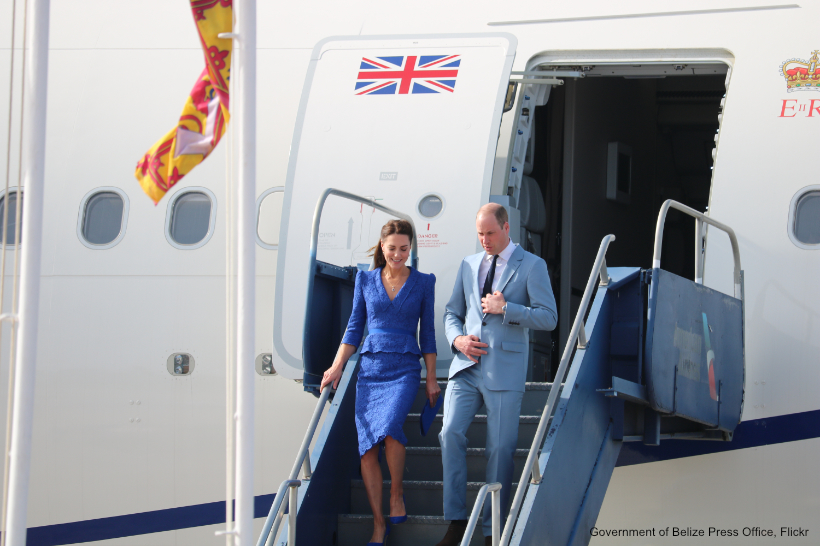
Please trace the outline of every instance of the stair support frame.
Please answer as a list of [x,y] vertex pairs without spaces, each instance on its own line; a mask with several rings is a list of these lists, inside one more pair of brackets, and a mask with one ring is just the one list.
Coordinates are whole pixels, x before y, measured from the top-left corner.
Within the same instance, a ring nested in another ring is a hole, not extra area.
[[[501,538],[500,546],[509,546],[515,524],[522,506],[528,483],[539,485],[542,479],[538,459],[538,451],[544,440],[550,418],[555,409],[560,389],[552,388],[550,393],[531,447],[525,465]],[[615,236],[611,234],[606,236],[602,240],[574,322],[568,338],[562,358],[555,376],[556,382],[560,385],[568,369],[576,340],[580,343],[580,335],[584,336],[584,348],[586,345],[586,338],[584,328],[584,318],[593,296],[596,280],[600,279],[601,284],[606,278],[608,286],[609,280],[605,264],[605,256],[610,243],[615,240]],[[579,351],[584,349],[579,346]]]
[[[288,545],[295,545],[298,489],[301,485],[301,480],[284,480],[281,484],[276,494],[275,499],[264,525],[258,541],[257,546],[271,546],[277,534],[284,515],[284,510],[288,508]],[[285,501],[285,490],[289,491],[287,504]]]
[[[301,467],[304,472],[304,481],[310,480],[312,473],[308,450],[332,389],[327,387],[321,394],[300,447],[295,461],[288,478],[281,483],[268,515],[261,534],[257,542],[257,546],[271,546],[277,535],[282,518],[284,507],[282,507],[285,489],[290,489],[289,513],[288,544],[294,544],[295,540],[298,490],[302,482],[296,478]],[[293,541],[290,540],[293,533]]]

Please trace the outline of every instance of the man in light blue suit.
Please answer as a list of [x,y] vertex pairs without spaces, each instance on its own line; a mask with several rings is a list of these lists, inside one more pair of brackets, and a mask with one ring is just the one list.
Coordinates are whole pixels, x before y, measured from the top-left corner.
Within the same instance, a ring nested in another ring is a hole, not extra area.
[[[557,322],[557,311],[545,261],[524,250],[509,239],[508,213],[503,206],[491,202],[479,210],[476,220],[477,233],[484,251],[463,259],[457,275],[454,289],[444,314],[445,332],[455,356],[450,367],[444,406],[443,426],[439,438],[442,449],[444,480],[444,517],[452,522],[439,546],[455,546],[461,542],[469,515],[466,499],[467,472],[466,455],[467,444],[466,431],[483,403],[487,410],[487,435],[485,455],[487,459],[486,483],[498,482],[502,484],[501,496],[502,518],[507,513],[513,474],[513,457],[516,448],[521,402],[524,394],[528,360],[529,329],[553,330]],[[491,504],[488,498],[484,505],[483,530],[488,545],[491,538]]]

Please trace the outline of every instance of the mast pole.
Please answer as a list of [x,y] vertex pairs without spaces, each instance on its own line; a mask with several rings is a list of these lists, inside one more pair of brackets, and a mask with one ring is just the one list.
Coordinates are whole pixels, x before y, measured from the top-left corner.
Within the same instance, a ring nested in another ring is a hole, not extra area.
[[49,20],[50,0],[29,0],[30,11],[27,15],[26,61],[24,67],[23,151],[22,168],[24,178],[23,217],[21,238],[20,305],[19,311],[18,350],[15,359],[14,399],[10,450],[9,499],[6,516],[7,526],[6,544],[10,546],[25,546],[27,533],[27,514],[30,471],[36,369],[43,206],[46,123]]
[[239,86],[237,110],[235,118],[238,156],[237,297],[237,366],[236,507],[236,546],[253,546],[254,487],[254,370],[255,298],[255,247],[256,133],[256,0],[239,0],[234,3],[236,10],[236,32],[239,39],[234,41],[234,50],[237,54],[232,74]]

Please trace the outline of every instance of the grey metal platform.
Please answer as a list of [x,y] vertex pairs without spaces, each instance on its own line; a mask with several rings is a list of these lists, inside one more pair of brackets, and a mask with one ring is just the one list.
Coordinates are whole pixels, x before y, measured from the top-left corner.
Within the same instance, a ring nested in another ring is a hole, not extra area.
[[[442,539],[447,530],[449,522],[444,520],[443,516],[420,516],[410,515],[407,522],[393,527],[386,543],[390,546],[433,546]],[[361,546],[367,543],[371,537],[372,531],[372,515],[356,514],[340,515],[338,519],[338,545],[343,546]],[[484,546],[484,538],[480,529],[481,525],[481,518],[470,543],[471,546]]]
[[[387,543],[391,546],[435,545],[446,533],[449,522],[443,519],[443,491],[441,450],[438,439],[442,418],[440,413],[426,436],[420,435],[419,414],[426,400],[426,384],[421,381],[417,397],[403,428],[408,440],[403,482],[409,521],[393,527]],[[360,546],[367,543],[372,533],[372,516],[362,479],[351,480],[349,513],[338,515],[337,542],[339,546]],[[514,476],[520,476],[534,436],[538,420],[547,400],[551,383],[527,383],[523,401],[519,430],[519,446],[514,457],[515,467]],[[478,491],[485,481],[486,463],[485,453],[486,431],[486,415],[481,415],[482,408],[467,433],[468,444],[467,461],[468,480],[467,495],[468,506],[472,507]],[[381,464],[384,479],[383,492],[383,509],[388,512],[390,476],[384,457]],[[484,546],[480,522],[470,544]],[[439,382],[443,395],[446,390],[446,382]],[[517,485],[513,483],[513,494]]]

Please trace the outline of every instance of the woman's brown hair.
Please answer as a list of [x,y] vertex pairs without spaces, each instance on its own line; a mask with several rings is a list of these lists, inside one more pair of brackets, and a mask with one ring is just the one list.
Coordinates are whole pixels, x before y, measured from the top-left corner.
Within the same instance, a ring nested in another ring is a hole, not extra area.
[[387,237],[395,234],[408,236],[411,246],[413,241],[414,234],[412,225],[407,220],[396,219],[388,221],[382,228],[379,242],[369,250],[371,256],[373,256],[375,268],[382,268],[386,266],[386,260],[383,252],[381,246]]

